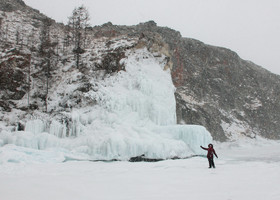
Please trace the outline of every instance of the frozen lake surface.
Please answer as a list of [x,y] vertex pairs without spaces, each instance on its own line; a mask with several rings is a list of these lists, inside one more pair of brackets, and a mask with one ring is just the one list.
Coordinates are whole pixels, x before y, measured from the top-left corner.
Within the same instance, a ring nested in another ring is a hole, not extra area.
[[[50,162],[21,162],[17,163],[9,162],[2,163],[0,166],[0,195],[2,200],[75,200],[79,199],[84,200],[140,200],[144,199],[155,200],[207,199],[224,200],[246,200],[250,199],[259,200],[267,199],[272,200],[280,200],[280,142],[274,142],[264,140],[256,142],[246,141],[235,143],[214,144],[214,147],[220,159],[215,159],[216,169],[208,169],[208,163],[206,158],[202,157],[197,157],[181,160],[169,160],[152,163],[141,162],[135,163],[131,163],[126,161],[118,162],[98,162],[80,161],[58,162],[54,161]],[[3,157],[3,151],[0,156]]]

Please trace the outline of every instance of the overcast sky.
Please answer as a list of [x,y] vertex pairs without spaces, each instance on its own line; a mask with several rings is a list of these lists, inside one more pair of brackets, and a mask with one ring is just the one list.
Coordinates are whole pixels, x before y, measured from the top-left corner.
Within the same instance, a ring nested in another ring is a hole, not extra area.
[[182,36],[187,37],[194,38],[208,44],[225,47],[237,52],[241,58],[251,61],[269,70],[274,73],[280,74],[280,0],[46,0],[24,0],[26,4],[41,11],[43,13],[59,22],[66,23],[74,8],[83,5],[88,8],[91,18],[91,26],[100,25],[109,22],[119,25],[135,25],[141,22],[153,20],[160,26],[166,26],[177,30],[181,32]]

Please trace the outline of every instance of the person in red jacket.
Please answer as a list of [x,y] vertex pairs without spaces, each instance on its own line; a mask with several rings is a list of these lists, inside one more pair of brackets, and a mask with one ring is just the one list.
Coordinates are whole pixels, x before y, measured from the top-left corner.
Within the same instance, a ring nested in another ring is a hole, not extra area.
[[200,146],[201,148],[208,151],[207,156],[209,163],[209,168],[213,168],[211,167],[215,168],[214,160],[213,155],[214,154],[218,159],[218,157],[214,149],[212,144],[209,144],[208,147],[209,148],[207,148]]

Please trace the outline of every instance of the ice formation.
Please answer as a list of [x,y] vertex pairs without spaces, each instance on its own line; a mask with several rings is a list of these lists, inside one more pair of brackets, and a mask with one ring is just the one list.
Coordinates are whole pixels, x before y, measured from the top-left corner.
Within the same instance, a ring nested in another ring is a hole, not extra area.
[[[98,90],[89,92],[84,95],[97,102],[97,105],[72,111],[71,116],[72,122],[70,127],[65,124],[54,120],[48,125],[42,120],[38,119],[27,122],[25,132],[1,133],[0,138],[0,145],[8,144],[12,144],[24,147],[43,150],[50,149],[55,149],[60,152],[64,152],[65,157],[76,157],[88,159],[101,159],[105,160],[114,159],[126,160],[130,157],[144,154],[148,157],[155,158],[187,157],[186,156],[205,153],[198,147],[201,145],[206,145],[212,141],[211,135],[204,127],[191,125],[176,125],[176,104],[174,94],[175,89],[172,82],[169,70],[163,70],[164,62],[164,57],[156,58],[146,49],[142,49],[135,52],[131,51],[123,61],[126,67],[126,71],[122,71],[114,76],[107,77],[104,81],[98,83]],[[68,127],[68,136],[66,131]]]

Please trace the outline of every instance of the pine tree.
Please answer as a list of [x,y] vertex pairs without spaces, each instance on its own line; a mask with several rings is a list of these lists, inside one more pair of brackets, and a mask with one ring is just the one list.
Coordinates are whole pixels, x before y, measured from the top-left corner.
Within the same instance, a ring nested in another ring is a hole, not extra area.
[[73,51],[75,55],[76,59],[76,64],[77,68],[79,68],[80,60],[80,55],[84,53],[85,52],[84,48],[86,37],[86,30],[88,26],[89,28],[89,21],[90,19],[88,11],[84,6],[80,6],[80,7],[74,9],[70,18],[69,16],[69,22],[68,24],[71,29],[72,37],[73,37],[74,47]]
[[54,49],[57,44],[57,43],[51,41],[50,36],[50,27],[52,23],[50,19],[46,18],[43,21],[43,25],[41,30],[40,37],[41,43],[39,49],[39,53],[42,58],[41,66],[44,74],[46,87],[45,94],[42,96],[44,96],[45,106],[45,111],[48,112],[48,104],[47,99],[48,101],[49,86],[49,82],[51,77],[52,63],[52,58],[54,55],[55,54]]

